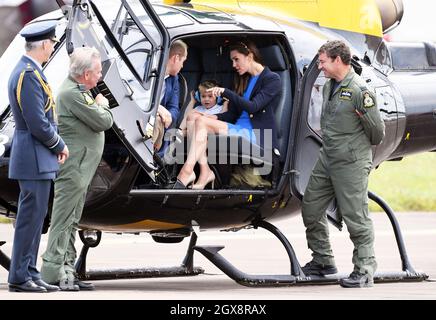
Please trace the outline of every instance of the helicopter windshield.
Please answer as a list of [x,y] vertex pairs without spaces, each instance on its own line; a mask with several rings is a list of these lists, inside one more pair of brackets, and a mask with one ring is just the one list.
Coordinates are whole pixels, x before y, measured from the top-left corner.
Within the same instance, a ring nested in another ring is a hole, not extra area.
[[[118,0],[108,1],[96,0],[90,2],[92,9],[86,8],[92,18],[82,22],[83,29],[87,29],[87,23],[92,20],[92,36],[85,36],[84,42],[88,45],[97,47],[102,55],[103,60],[110,59],[115,59],[118,71],[123,81],[129,88],[132,97],[144,112],[150,110],[150,88],[154,89],[156,82],[156,70],[158,69],[159,57],[161,53],[162,37],[157,28],[147,13],[139,0]],[[73,27],[73,42],[80,43],[81,32],[77,32],[77,27]],[[76,25],[81,26],[81,21],[76,21]]]

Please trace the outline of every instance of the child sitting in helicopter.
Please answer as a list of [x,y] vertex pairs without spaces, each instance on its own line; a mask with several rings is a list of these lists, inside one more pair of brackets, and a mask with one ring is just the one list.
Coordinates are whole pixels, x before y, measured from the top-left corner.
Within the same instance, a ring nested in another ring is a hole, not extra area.
[[199,113],[203,115],[213,115],[221,113],[226,112],[228,108],[228,101],[227,101],[220,97],[215,97],[212,93],[207,91],[209,89],[217,86],[218,85],[217,81],[213,80],[205,80],[199,84],[197,92],[191,91],[191,100],[188,105],[182,122],[181,123],[179,128],[182,130],[184,135],[186,135],[187,122],[187,115],[192,112]]

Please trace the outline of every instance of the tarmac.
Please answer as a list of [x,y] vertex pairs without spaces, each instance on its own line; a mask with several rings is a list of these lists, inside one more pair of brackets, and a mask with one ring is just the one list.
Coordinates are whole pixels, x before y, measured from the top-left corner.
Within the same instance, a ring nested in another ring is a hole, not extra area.
[[[337,285],[321,285],[257,288],[242,286],[230,279],[199,253],[194,254],[194,266],[204,268],[205,273],[196,276],[118,280],[106,280],[94,281],[96,291],[64,292],[37,294],[8,292],[6,269],[0,269],[0,300],[113,300],[164,300],[178,307],[177,300],[190,300],[194,303],[199,300],[243,300],[247,302],[257,300],[368,300],[436,300],[436,229],[436,212],[396,213],[401,227],[409,259],[416,271],[425,272],[429,277],[429,281],[417,282],[387,283],[375,284],[373,288],[357,289],[345,289]],[[290,274],[289,260],[283,247],[273,235],[262,229],[249,229],[236,232],[225,232],[213,231],[199,232],[197,245],[224,245],[222,255],[240,270],[250,274]],[[88,269],[138,268],[179,266],[184,258],[189,241],[185,239],[181,244],[159,244],[154,242],[148,234],[132,235],[120,235],[104,233],[100,245],[90,250],[87,263]],[[372,213],[376,239],[375,248],[379,272],[401,271],[401,262],[393,233],[388,219],[384,213]],[[293,246],[301,265],[310,260],[310,252],[307,248],[301,216],[273,223],[287,236]],[[331,238],[337,266],[340,273],[347,274],[352,271],[352,245],[345,227],[342,233],[330,224]],[[1,224],[0,229],[0,239],[8,242],[0,248],[9,256],[12,247],[13,227],[9,224]],[[47,243],[47,235],[43,235],[39,255],[43,253]],[[79,239],[76,244],[79,251],[82,245]]]

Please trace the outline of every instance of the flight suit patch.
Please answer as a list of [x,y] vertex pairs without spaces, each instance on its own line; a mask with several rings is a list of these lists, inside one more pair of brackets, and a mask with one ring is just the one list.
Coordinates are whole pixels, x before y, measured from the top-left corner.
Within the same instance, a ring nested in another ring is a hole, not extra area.
[[346,88],[342,88],[340,92],[340,94],[339,98],[343,100],[346,100],[351,101],[353,92],[351,89]]
[[94,104],[94,99],[87,93],[82,93],[83,96],[87,105],[91,105]]
[[374,101],[369,92],[365,92],[363,95],[364,101],[363,100],[364,104],[365,109],[366,108],[370,108],[374,106],[375,105]]

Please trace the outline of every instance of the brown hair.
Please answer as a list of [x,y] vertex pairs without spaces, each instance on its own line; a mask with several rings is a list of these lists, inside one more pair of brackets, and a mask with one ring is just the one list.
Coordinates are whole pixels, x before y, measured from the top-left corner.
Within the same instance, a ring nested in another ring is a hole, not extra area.
[[198,87],[199,90],[203,89],[205,90],[219,86],[218,82],[214,80],[205,80],[201,82]]
[[[254,61],[259,62],[257,63],[263,64],[259,51],[255,44],[249,40],[242,41],[238,41],[233,43],[229,46],[230,53],[232,51],[236,51],[246,56],[252,53]],[[250,76],[249,74],[240,75],[236,74],[234,82],[235,90],[237,94],[242,96],[248,84]]]
[[343,41],[337,40],[332,40],[334,41],[329,41],[322,45],[318,51],[318,54],[324,53],[330,58],[334,60],[335,58],[339,56],[344,64],[349,65],[350,65],[351,61],[351,56],[350,49]]
[[187,47],[186,43],[181,40],[177,40],[173,42],[170,47],[169,58],[173,57],[173,56],[178,54],[181,57],[185,57],[187,54],[188,47]]

